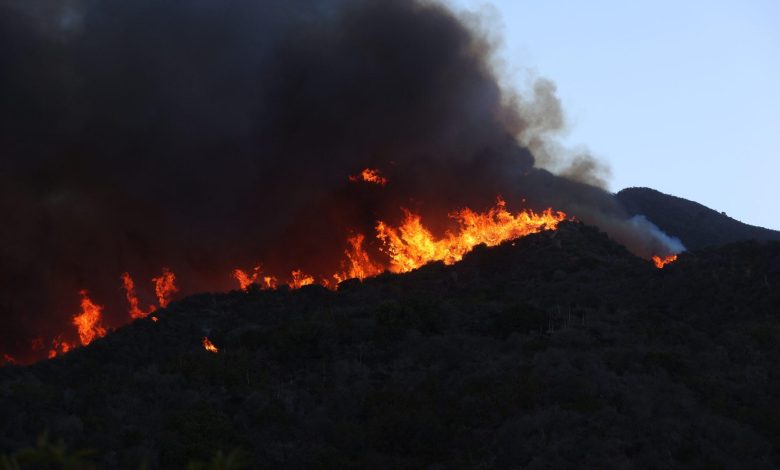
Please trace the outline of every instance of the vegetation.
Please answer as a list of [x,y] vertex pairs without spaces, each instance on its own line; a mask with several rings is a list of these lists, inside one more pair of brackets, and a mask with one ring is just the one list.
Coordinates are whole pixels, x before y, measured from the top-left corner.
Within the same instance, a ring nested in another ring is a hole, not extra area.
[[[493,468],[625,467],[777,468],[780,461],[780,243],[747,242],[685,254],[662,270],[634,257],[593,228],[567,222],[556,232],[538,234],[493,248],[479,248],[454,267],[433,264],[403,276],[385,274],[365,282],[347,281],[335,293],[313,285],[299,290],[237,292],[192,296],[159,312],[159,323],[141,319],[80,350],[33,366],[0,368],[0,449],[6,468],[26,468],[22,457],[44,428],[58,440],[54,447],[46,436],[36,452],[50,468],[238,468]],[[202,349],[201,338],[207,335],[220,350],[216,355]],[[95,449],[88,454],[66,449]]]

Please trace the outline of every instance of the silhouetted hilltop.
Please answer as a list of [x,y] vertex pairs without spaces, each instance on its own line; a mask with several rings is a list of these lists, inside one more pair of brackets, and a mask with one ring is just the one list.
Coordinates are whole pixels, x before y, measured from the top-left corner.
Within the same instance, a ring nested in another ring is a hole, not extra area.
[[[32,444],[45,429],[72,449],[96,449],[93,461],[103,468],[178,468],[236,448],[245,452],[252,468],[554,468],[775,468],[780,465],[780,317],[780,242],[745,242],[690,252],[662,270],[634,256],[592,227],[566,222],[557,231],[537,234],[492,248],[479,247],[457,265],[430,264],[412,273],[342,283],[336,293],[317,286],[288,290],[193,295],[158,312],[159,320],[141,319],[65,356],[28,367],[0,368],[0,453],[12,454]],[[200,342],[205,335],[221,350],[216,354],[205,351]]]
[[617,193],[616,197],[632,215],[642,214],[669,235],[679,238],[688,249],[696,249],[708,246],[715,246],[743,240],[780,240],[780,232],[760,227],[748,225],[698,203],[674,196],[665,194],[650,188],[633,187],[624,189]]

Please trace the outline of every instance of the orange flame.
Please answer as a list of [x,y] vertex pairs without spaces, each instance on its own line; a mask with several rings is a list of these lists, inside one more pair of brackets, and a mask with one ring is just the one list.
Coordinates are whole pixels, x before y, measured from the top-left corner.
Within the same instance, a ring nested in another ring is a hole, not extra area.
[[253,272],[251,276],[246,272],[240,269],[234,269],[233,276],[239,283],[241,290],[247,291],[252,284],[255,284],[259,277],[260,273],[260,265],[253,267]]
[[349,176],[349,181],[354,182],[362,181],[379,185],[384,186],[388,183],[388,179],[380,175],[380,171],[376,169],[365,168],[359,175]]
[[[344,253],[347,258],[346,265],[346,270],[332,276],[336,280],[336,284],[345,280],[350,279],[357,278],[362,280],[379,274],[384,271],[382,267],[372,262],[367,252],[363,249],[362,245],[365,237],[362,233],[348,239],[349,247]],[[327,280],[323,280],[326,286],[330,285]]]
[[278,284],[277,278],[273,276],[264,276],[263,279],[264,288],[267,289],[276,289],[276,288]]
[[81,290],[80,295],[82,296],[81,303],[81,312],[73,317],[73,323],[77,328],[81,344],[85,346],[92,342],[97,337],[101,337],[105,336],[106,332],[105,328],[101,326],[102,306],[95,305],[90,299],[86,290]]
[[292,278],[288,285],[293,289],[298,289],[304,286],[314,284],[314,277],[304,273],[300,269],[292,272],[291,274]]
[[129,273],[125,272],[122,275],[123,286],[126,294],[126,298],[129,304],[129,314],[132,319],[144,318],[157,309],[152,305],[148,305],[148,311],[144,311],[139,308],[139,302],[135,291],[134,282]]
[[[455,211],[448,216],[457,222],[457,229],[445,232],[441,237],[435,236],[423,223],[420,216],[404,209],[404,221],[396,228],[380,220],[376,226],[376,237],[381,242],[380,250],[388,257],[383,260],[372,259],[365,247],[365,237],[362,233],[348,238],[341,269],[328,277],[322,278],[322,284],[329,288],[335,288],[339,282],[352,278],[363,279],[377,275],[386,270],[397,273],[407,272],[433,261],[442,261],[446,264],[453,264],[479,244],[494,246],[506,241],[542,231],[556,229],[559,222],[566,220],[566,214],[548,209],[540,213],[526,210],[513,214],[506,209],[506,203],[499,197],[495,206],[484,212],[476,212],[468,208]],[[106,330],[102,324],[102,307],[93,303],[87,295],[87,291],[81,291],[81,312],[73,317],[73,324],[77,327],[81,344],[86,345],[98,337],[105,336]],[[264,289],[276,289],[279,284],[277,277],[263,274],[258,264],[250,273],[237,268],[231,273],[244,291],[254,284],[258,284]],[[148,317],[155,323],[158,316],[150,315],[157,307],[150,305],[147,312],[140,308],[133,280],[128,273],[122,273],[122,280],[132,319]],[[152,279],[160,307],[166,307],[177,290],[174,273],[164,267],[161,276]],[[295,289],[315,283],[315,278],[299,269],[291,272],[291,279],[286,283],[290,288]],[[55,357],[76,346],[57,337],[48,352],[49,357]],[[388,181],[381,177],[377,170],[365,169],[360,176],[363,181],[384,184]],[[674,255],[666,258],[652,257],[658,268],[677,259]],[[219,351],[208,339],[204,338],[204,348],[213,352]],[[32,350],[42,350],[43,342],[36,339]]]
[[165,308],[171,302],[171,296],[179,290],[175,285],[175,275],[167,268],[163,268],[161,276],[156,278],[151,278],[155,285],[155,291],[160,307]]
[[677,260],[678,256],[676,255],[670,255],[663,257],[657,256],[653,256],[652,259],[653,262],[658,269],[663,269],[664,266]]
[[203,337],[202,342],[202,344],[205,350],[214,353],[218,353],[219,349],[210,341],[208,337]]
[[384,245],[383,251],[390,257],[390,271],[398,273],[408,272],[432,261],[441,261],[449,265],[461,260],[463,256],[479,244],[494,246],[502,242],[546,230],[555,229],[560,221],[567,217],[563,212],[554,212],[550,208],[539,214],[529,210],[522,211],[514,215],[506,210],[506,203],[499,198],[496,205],[485,213],[477,213],[468,208],[453,212],[450,217],[458,221],[460,227],[457,232],[447,232],[443,238],[438,239],[422,224],[420,216],[405,210],[406,216],[402,225],[397,229],[389,226],[381,221],[377,224],[377,236]]
[[59,335],[58,337],[52,340],[52,346],[48,353],[48,358],[51,359],[57,356],[68,352],[73,347],[70,343],[63,341]]

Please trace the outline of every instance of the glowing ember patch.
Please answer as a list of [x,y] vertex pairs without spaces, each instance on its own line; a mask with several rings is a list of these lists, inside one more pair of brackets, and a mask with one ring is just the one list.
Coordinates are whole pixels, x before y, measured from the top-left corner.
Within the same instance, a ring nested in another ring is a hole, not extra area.
[[400,227],[393,228],[381,221],[377,224],[377,237],[383,242],[383,250],[390,258],[390,271],[398,273],[408,272],[432,261],[441,261],[449,265],[461,260],[463,256],[479,244],[494,246],[506,241],[542,231],[556,229],[559,222],[565,220],[566,216],[563,212],[555,212],[550,209],[538,214],[529,210],[513,214],[506,210],[506,203],[499,198],[496,205],[485,213],[478,213],[466,208],[449,215],[458,222],[459,228],[457,232],[448,231],[443,238],[437,238],[422,224],[420,216],[407,211],[405,219]]
[[152,280],[155,285],[155,291],[160,307],[165,308],[171,302],[171,296],[179,290],[175,285],[175,275],[167,268],[163,268],[163,271],[160,277],[154,278]]
[[17,363],[16,359],[12,356],[8,354],[3,354],[3,363],[8,364],[17,364]]
[[292,278],[288,285],[293,289],[298,289],[304,286],[314,284],[314,277],[304,273],[300,270],[296,270],[291,273]]
[[653,262],[658,269],[663,269],[664,266],[677,260],[678,256],[676,255],[670,255],[665,257],[653,256],[652,259]]
[[202,344],[205,350],[214,353],[218,353],[219,349],[210,341],[208,337],[203,337],[202,342]]
[[388,183],[388,179],[381,176],[378,169],[365,168],[359,175],[349,176],[349,181],[354,182],[362,181],[379,185],[384,186]]
[[260,273],[260,266],[255,266],[253,269],[253,273],[250,275],[246,272],[240,269],[234,269],[233,273],[233,277],[239,282],[240,289],[246,291],[251,285],[256,283],[259,277]]
[[73,317],[73,323],[77,328],[81,344],[85,346],[92,342],[96,338],[105,336],[106,330],[101,324],[102,311],[103,307],[94,304],[88,296],[86,290],[81,290],[80,295],[82,296],[81,303],[81,312]]
[[151,320],[154,322],[158,322],[159,321],[158,317],[154,316],[151,316]]
[[129,273],[125,272],[121,276],[125,293],[129,306],[129,314],[132,319],[144,318],[157,309],[155,306],[149,304],[147,312],[139,308],[139,302],[135,290],[134,282]]

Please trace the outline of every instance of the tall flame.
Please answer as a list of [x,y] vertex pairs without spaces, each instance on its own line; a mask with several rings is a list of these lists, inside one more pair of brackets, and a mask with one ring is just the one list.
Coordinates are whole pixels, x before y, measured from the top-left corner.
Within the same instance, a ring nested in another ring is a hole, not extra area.
[[677,260],[678,256],[676,255],[671,255],[663,257],[657,256],[652,256],[652,260],[658,269],[663,269],[664,266]]
[[377,275],[383,272],[383,268],[379,265],[372,262],[368,254],[362,247],[365,237],[363,234],[359,234],[348,239],[349,248],[344,253],[347,259],[345,263],[345,271],[334,274],[333,277],[338,283],[347,279],[363,279]]
[[514,215],[506,210],[506,202],[499,198],[496,205],[485,213],[478,213],[467,208],[451,213],[450,217],[456,220],[460,226],[457,232],[447,231],[443,238],[438,239],[422,224],[420,216],[405,210],[406,217],[401,226],[394,228],[381,221],[377,224],[377,236],[384,245],[383,251],[390,257],[390,271],[398,273],[408,272],[432,261],[442,261],[446,264],[452,264],[458,261],[478,244],[494,246],[504,241],[555,228],[567,216],[562,212],[554,212],[550,208],[539,214],[529,210],[520,212]]
[[105,336],[106,330],[101,324],[102,311],[103,307],[95,304],[90,299],[86,290],[80,291],[81,298],[81,312],[73,317],[73,323],[77,328],[81,344],[86,346],[96,338]]
[[171,297],[178,289],[175,285],[175,275],[167,268],[163,268],[161,276],[152,279],[155,285],[155,293],[161,308],[165,308],[170,303]]
[[132,319],[144,318],[156,310],[155,306],[149,304],[147,312],[139,308],[139,301],[135,292],[134,282],[129,273],[125,272],[121,276],[127,300],[129,304],[129,314]]
[[219,348],[218,348],[210,341],[208,337],[203,337],[202,342],[202,344],[205,350],[213,353],[217,353],[219,352]]

